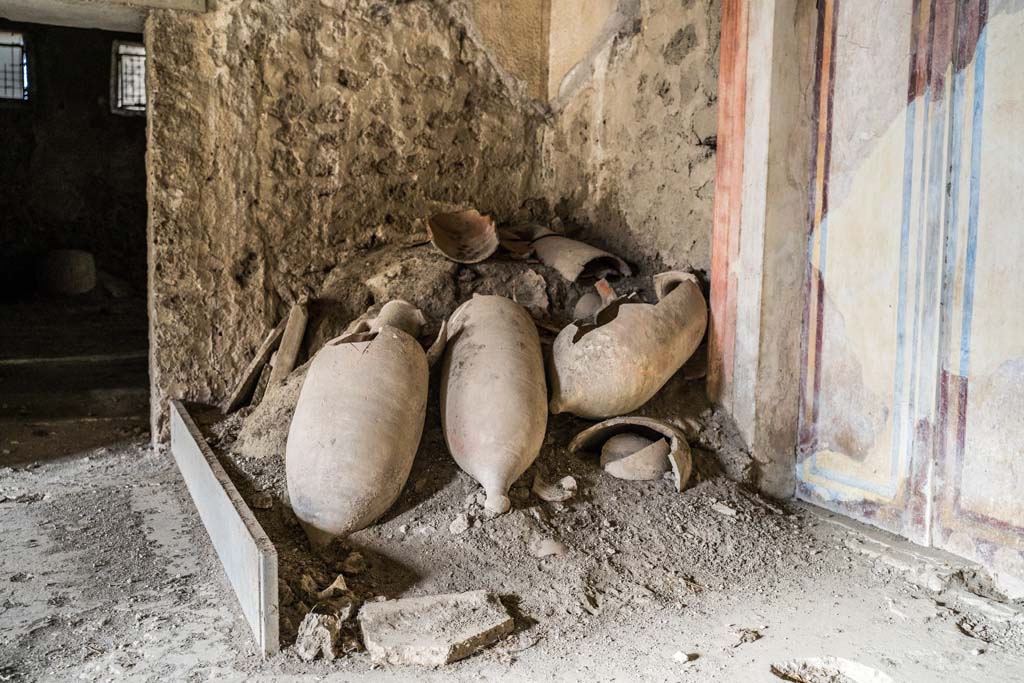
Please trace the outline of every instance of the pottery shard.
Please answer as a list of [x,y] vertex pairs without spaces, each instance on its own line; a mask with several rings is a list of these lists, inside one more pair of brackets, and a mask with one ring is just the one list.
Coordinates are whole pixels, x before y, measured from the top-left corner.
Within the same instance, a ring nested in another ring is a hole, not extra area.
[[496,596],[484,590],[463,593],[411,598],[364,604],[358,616],[364,643],[374,663],[381,664],[411,664],[429,666],[441,666],[463,658],[511,633],[513,629],[513,619]]
[[670,447],[667,439],[663,438],[655,441],[636,434],[625,432],[611,437],[603,446],[601,452],[600,464],[607,473],[618,478],[628,480],[651,480],[660,479],[664,473],[670,469],[669,455]]
[[311,661],[322,654],[325,660],[333,660],[339,653],[337,648],[341,629],[342,621],[337,615],[311,612],[305,616],[299,627],[295,645],[298,656],[305,661]]
[[435,214],[427,220],[428,236],[433,245],[450,260],[460,263],[477,263],[484,260],[496,251],[499,241],[494,221],[488,215],[482,215],[474,209],[460,212]]

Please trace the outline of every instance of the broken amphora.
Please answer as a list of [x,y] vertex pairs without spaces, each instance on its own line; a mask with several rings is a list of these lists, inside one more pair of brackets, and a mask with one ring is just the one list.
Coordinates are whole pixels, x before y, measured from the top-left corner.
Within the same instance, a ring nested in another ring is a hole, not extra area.
[[[606,444],[615,437],[628,434],[640,437],[649,444],[644,448],[638,440],[634,444],[641,447],[629,457],[639,458],[644,466],[650,466],[657,457],[667,457],[666,471],[671,466],[676,491],[682,491],[690,477],[692,466],[692,457],[690,448],[683,433],[673,425],[658,419],[634,416],[612,418],[592,426],[579,433],[570,443],[569,450],[573,454],[603,452]],[[660,445],[667,440],[667,449]],[[635,479],[640,477],[622,477]],[[602,461],[606,460],[602,453]]]
[[707,324],[707,306],[695,277],[688,273],[672,271],[655,276],[654,281],[659,302],[655,305],[620,299],[607,306],[596,315],[593,323],[574,322],[560,331],[553,345],[551,367],[552,397],[549,405],[553,414],[568,412],[581,417],[596,419],[626,414],[638,408],[652,398],[693,353],[702,340]]
[[545,374],[539,337],[532,319],[521,306],[504,297],[476,295],[457,309],[448,322],[448,345],[444,355],[441,390],[441,413],[446,443],[458,465],[484,487],[486,494],[485,508],[501,514],[509,509],[508,489],[529,467],[538,456],[545,434],[547,418]]
[[428,391],[428,359],[416,338],[421,330],[422,314],[404,300],[386,303],[377,317],[358,326],[358,330],[329,341],[313,358],[295,408],[286,446],[286,478],[291,504],[314,547],[372,524],[395,502],[408,477],[423,429]]

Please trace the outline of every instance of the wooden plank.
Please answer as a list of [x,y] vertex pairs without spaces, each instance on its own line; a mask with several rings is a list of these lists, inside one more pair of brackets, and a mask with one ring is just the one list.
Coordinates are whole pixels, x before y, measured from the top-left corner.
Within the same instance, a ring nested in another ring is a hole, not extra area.
[[170,405],[171,447],[174,458],[239,602],[244,616],[252,629],[258,647],[265,658],[279,651],[279,621],[277,573],[278,563],[276,550],[209,447],[181,401],[171,400]]
[[269,379],[268,386],[273,386],[283,381],[294,368],[297,360],[306,329],[308,318],[307,306],[303,301],[293,305],[290,311],[285,329]]
[[268,334],[255,356],[247,367],[235,388],[223,405],[223,413],[228,414],[240,408],[252,395],[264,366],[269,360],[274,351],[279,347],[288,319],[284,319]]

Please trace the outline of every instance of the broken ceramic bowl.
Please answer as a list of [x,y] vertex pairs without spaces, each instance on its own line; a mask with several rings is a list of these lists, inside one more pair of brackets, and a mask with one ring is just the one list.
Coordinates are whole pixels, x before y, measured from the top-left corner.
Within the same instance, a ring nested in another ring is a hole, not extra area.
[[600,462],[602,469],[609,474],[619,479],[638,481],[660,479],[670,468],[668,457],[670,449],[668,442],[665,438],[653,440],[639,434],[626,432],[611,437],[602,447]]
[[422,317],[406,302],[389,302],[376,318],[362,319],[356,330],[328,342],[313,358],[299,396],[286,445],[286,478],[291,504],[314,546],[320,546],[372,524],[395,502],[407,479],[419,444],[425,418],[428,383],[428,357],[416,338],[420,331]]
[[598,312],[593,323],[577,321],[565,327],[557,336],[552,349],[551,371],[552,395],[550,406],[552,413],[569,412],[584,418],[597,419],[629,413],[650,400],[694,352],[702,340],[707,324],[707,305],[694,276],[688,273],[673,271],[655,276],[654,283],[659,302],[653,305],[620,298]]
[[543,442],[547,421],[545,374],[539,337],[530,315],[519,305],[505,297],[476,295],[456,310],[448,321],[448,341],[442,368],[441,415],[446,443],[458,465],[484,487],[486,497],[485,508],[500,513],[509,510],[508,488],[535,462]]
[[612,438],[623,434],[638,435],[652,443],[644,449],[648,451],[643,457],[653,459],[656,452],[655,448],[660,441],[665,440],[668,446],[665,456],[667,463],[666,471],[671,468],[676,489],[682,491],[690,477],[692,466],[691,451],[683,433],[676,427],[666,422],[652,418],[633,416],[611,418],[592,426],[581,432],[570,442],[569,449],[571,453],[599,453]]
[[460,212],[435,214],[427,220],[428,235],[432,244],[448,258],[455,262],[469,264],[481,262],[493,254],[499,245],[499,241],[496,226],[490,216],[482,215],[475,209]]

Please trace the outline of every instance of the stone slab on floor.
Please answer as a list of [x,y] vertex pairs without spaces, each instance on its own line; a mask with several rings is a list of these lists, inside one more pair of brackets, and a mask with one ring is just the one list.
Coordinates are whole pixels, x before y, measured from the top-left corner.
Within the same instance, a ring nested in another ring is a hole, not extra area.
[[402,599],[367,604],[362,607],[358,617],[363,636],[364,644],[375,663],[441,666],[463,658],[511,633],[513,629],[513,619],[497,597],[483,590],[462,593]]

